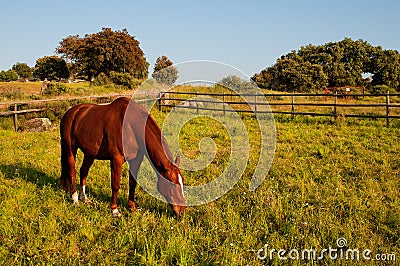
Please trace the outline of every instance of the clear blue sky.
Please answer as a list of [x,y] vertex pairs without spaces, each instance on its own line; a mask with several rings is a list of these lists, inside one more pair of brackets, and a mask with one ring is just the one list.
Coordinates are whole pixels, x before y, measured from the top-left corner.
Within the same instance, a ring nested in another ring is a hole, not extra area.
[[208,1],[94,1],[90,0],[50,1],[1,1],[0,6],[1,13],[0,20],[1,29],[0,50],[0,69],[9,69],[15,62],[24,62],[33,67],[36,59],[48,55],[52,55],[61,39],[69,35],[92,33],[100,31],[104,27],[110,27],[115,30],[126,28],[130,34],[137,38],[151,66],[150,73],[157,57],[164,54],[176,63],[191,60],[213,60],[232,65],[250,76],[273,64],[278,57],[307,44],[321,44],[332,41],[338,41],[346,37],[365,40],[374,45],[380,45],[385,49],[393,49],[400,50],[400,1],[394,0],[372,1],[368,0],[304,1]]

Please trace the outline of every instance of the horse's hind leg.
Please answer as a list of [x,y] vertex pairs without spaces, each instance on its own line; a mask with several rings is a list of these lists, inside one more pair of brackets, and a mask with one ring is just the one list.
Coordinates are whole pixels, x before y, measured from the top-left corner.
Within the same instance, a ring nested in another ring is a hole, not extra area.
[[83,161],[82,165],[80,169],[80,184],[81,186],[79,195],[79,199],[85,203],[87,204],[91,204],[91,202],[87,197],[85,191],[86,184],[86,180],[88,175],[89,170],[92,165],[95,159],[89,156],[85,155]]
[[70,178],[69,182],[71,183],[72,191],[72,196],[73,204],[76,205],[78,204],[78,194],[76,190],[76,175],[75,162],[77,151],[76,147],[75,149],[74,147],[72,151],[72,156],[69,156],[68,159],[69,164],[70,168],[70,172],[69,177]]
[[113,158],[111,161],[111,181],[112,195],[110,205],[111,210],[112,208],[113,217],[119,218],[121,215],[117,208],[117,199],[118,193],[120,186],[120,181],[121,167],[124,161],[123,157],[119,158]]

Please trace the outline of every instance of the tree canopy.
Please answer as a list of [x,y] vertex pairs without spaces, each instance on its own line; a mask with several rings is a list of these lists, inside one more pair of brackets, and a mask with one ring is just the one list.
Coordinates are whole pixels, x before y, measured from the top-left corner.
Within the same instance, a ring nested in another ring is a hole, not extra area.
[[245,93],[256,92],[255,90],[257,90],[257,86],[253,82],[246,80],[243,79],[238,76],[234,75],[228,75],[228,76],[221,79],[218,83],[218,84],[223,86],[231,90],[233,90],[237,92],[241,92]]
[[18,62],[12,66],[12,70],[16,71],[19,77],[19,78],[28,79],[32,77],[32,68],[30,67],[25,63],[22,63]]
[[293,51],[280,57],[273,66],[269,67],[254,75],[252,79],[261,87],[281,91],[285,90],[290,91],[313,91],[320,90],[326,87],[351,86],[365,86],[384,85],[400,90],[400,56],[398,51],[394,50],[384,50],[379,46],[375,47],[362,40],[353,41],[352,39],[347,38],[338,42],[330,42],[323,45],[309,45],[301,48],[297,51]]
[[83,38],[78,35],[74,35],[64,38],[56,49],[56,52],[59,54],[71,64],[70,68],[73,74],[77,76],[83,76],[90,80],[102,73],[109,75],[112,71],[120,73],[127,73],[138,79],[142,79],[147,78],[149,65],[145,58],[144,53],[139,46],[139,41],[129,34],[127,30],[115,31],[109,28],[103,28],[100,32],[92,34],[86,34]]
[[56,80],[65,79],[69,78],[70,74],[69,70],[65,61],[65,60],[57,56],[44,56],[46,57],[40,58],[36,61],[36,64],[33,71],[33,75],[35,78],[39,78],[41,80],[47,79],[48,80]]
[[0,71],[0,80],[1,82],[5,82],[16,81],[18,78],[18,73],[14,70],[10,70],[12,69],[5,71],[4,70]]
[[164,55],[162,56],[157,58],[152,76],[158,83],[170,86],[175,83],[175,82],[178,78],[178,72],[177,68],[173,66],[173,62],[166,56]]

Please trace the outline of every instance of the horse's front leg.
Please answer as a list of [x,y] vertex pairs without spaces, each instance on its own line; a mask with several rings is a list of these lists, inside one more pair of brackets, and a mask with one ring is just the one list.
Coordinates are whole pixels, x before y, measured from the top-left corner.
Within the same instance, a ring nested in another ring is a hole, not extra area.
[[111,182],[112,194],[111,198],[110,207],[112,211],[113,217],[119,218],[121,215],[117,207],[117,199],[118,193],[120,186],[120,181],[121,167],[124,161],[123,157],[121,158],[115,158],[111,160]]
[[137,176],[139,168],[143,160],[143,154],[139,154],[135,159],[128,161],[129,165],[129,191],[128,204],[129,208],[132,212],[136,210],[136,205],[134,200],[135,190],[137,183]]

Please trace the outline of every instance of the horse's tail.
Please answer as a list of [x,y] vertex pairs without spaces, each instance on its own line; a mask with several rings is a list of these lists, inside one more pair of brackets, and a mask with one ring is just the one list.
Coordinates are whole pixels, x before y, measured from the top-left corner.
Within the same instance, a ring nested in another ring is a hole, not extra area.
[[63,117],[60,124],[61,148],[61,169],[60,184],[66,192],[70,192],[72,184],[76,181],[75,180],[76,175],[75,164],[76,148],[74,146],[72,138],[71,140],[71,135],[72,125],[74,121],[75,116],[73,111],[69,110]]

